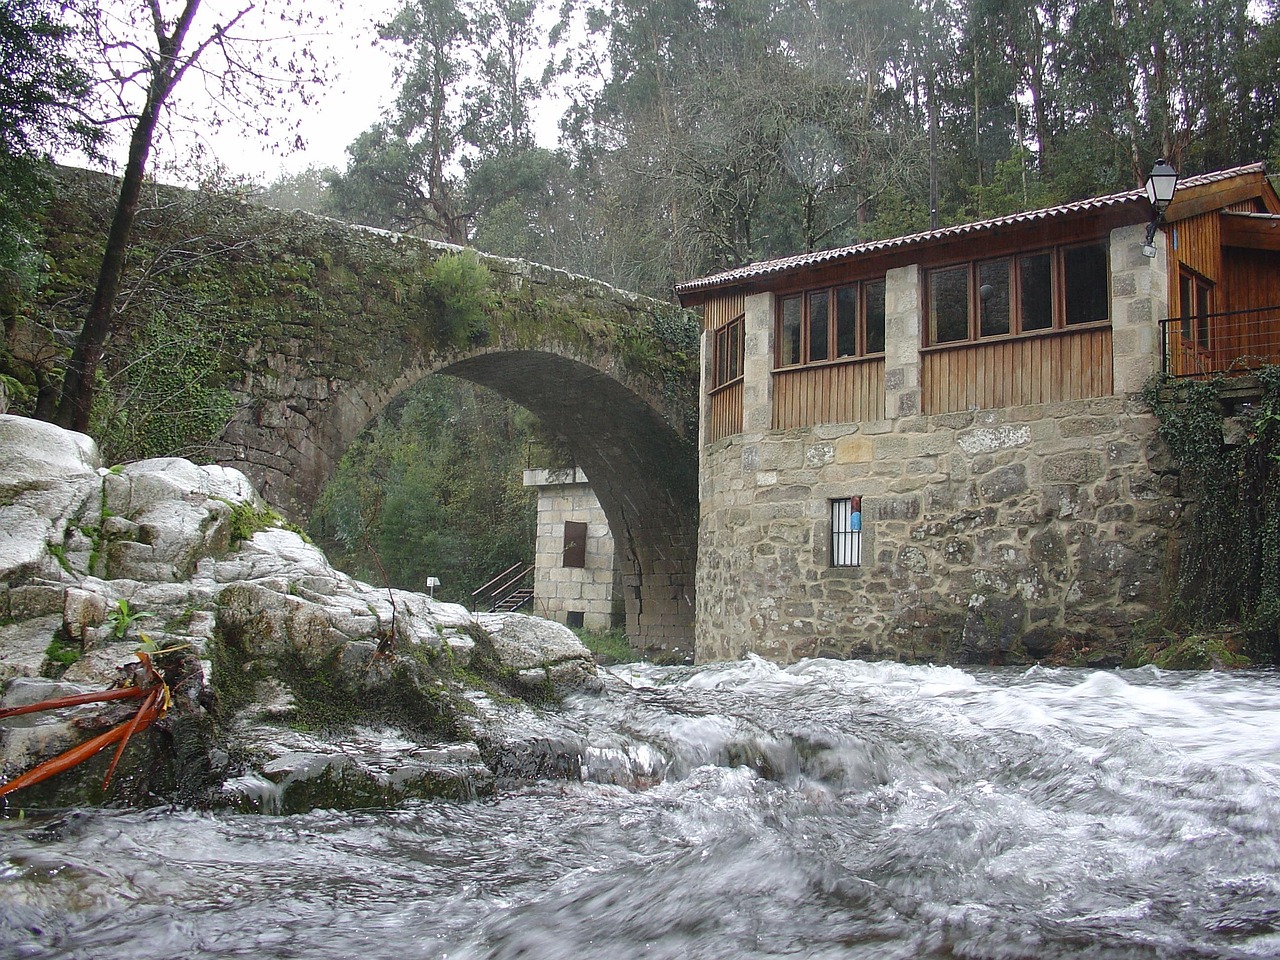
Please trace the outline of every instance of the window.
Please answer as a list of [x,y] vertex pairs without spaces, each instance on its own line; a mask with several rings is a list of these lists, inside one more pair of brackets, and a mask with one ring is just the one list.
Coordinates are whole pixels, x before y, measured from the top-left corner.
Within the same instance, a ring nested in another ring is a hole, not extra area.
[[563,567],[568,568],[585,568],[587,530],[586,522],[566,521],[564,527]]
[[885,348],[885,281],[882,279],[811,291],[779,298],[777,321],[777,365],[781,367],[843,359],[882,353]]
[[585,615],[584,611],[571,611],[566,611],[566,626],[572,629],[581,629],[584,627]]
[[830,501],[831,529],[831,547],[830,554],[832,567],[860,567],[861,557],[862,513],[862,496],[847,497]]
[[1210,339],[1207,317],[1212,313],[1212,300],[1213,292],[1212,283],[1184,268],[1179,272],[1181,335],[1186,344],[1193,344],[1202,350],[1209,351]]
[[715,333],[712,373],[712,389],[727,385],[743,376],[743,352],[744,316],[739,316],[718,329]]
[[1022,334],[1108,320],[1110,314],[1109,254],[1107,243],[1096,243],[1017,256],[979,261],[927,271],[928,343],[932,345]]

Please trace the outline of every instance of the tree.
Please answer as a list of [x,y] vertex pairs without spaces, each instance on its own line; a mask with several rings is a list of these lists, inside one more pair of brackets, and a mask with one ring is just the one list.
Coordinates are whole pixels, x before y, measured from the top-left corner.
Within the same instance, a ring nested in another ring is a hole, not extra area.
[[[293,57],[278,54],[270,36],[254,38],[237,31],[257,6],[250,0],[238,9],[232,8],[206,29],[196,29],[202,0],[184,0],[179,10],[166,10],[163,0],[138,0],[122,7],[105,7],[97,0],[86,0],[77,10],[88,45],[104,73],[104,83],[119,111],[108,119],[128,123],[130,132],[119,195],[109,230],[92,302],[67,366],[56,419],[63,426],[82,431],[88,430],[98,369],[113,325],[125,260],[153,145],[161,131],[176,88],[189,73],[199,73],[226,110],[236,106],[249,111],[248,116],[259,119],[257,134],[267,136],[266,114],[288,97],[308,101],[311,87],[323,77],[310,51],[304,47]],[[294,28],[316,18],[307,12],[293,14],[291,5],[280,3],[279,21]],[[210,118],[217,124],[223,116],[215,105]]]
[[474,220],[481,208],[516,196],[520,187],[503,187],[499,194],[480,197],[466,184],[474,168],[494,160],[506,163],[534,148],[530,119],[534,102],[554,73],[541,46],[537,20],[544,0],[408,0],[380,30],[381,38],[399,57],[397,99],[383,120],[369,128],[348,148],[350,160],[346,171],[331,178],[331,190],[341,216],[463,245],[469,241]]
[[89,79],[70,50],[71,30],[61,19],[59,5],[49,0],[6,0],[0,7],[0,290],[8,301],[31,279],[34,214],[45,191],[41,169],[53,152],[66,148],[92,152],[100,138],[99,131],[85,120],[81,112],[89,91]]

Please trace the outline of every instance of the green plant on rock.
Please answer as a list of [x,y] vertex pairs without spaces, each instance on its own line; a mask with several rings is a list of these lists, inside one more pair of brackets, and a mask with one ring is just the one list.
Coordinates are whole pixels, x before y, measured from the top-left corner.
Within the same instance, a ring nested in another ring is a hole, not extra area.
[[84,651],[82,646],[77,642],[69,640],[56,634],[45,651],[47,661],[45,674],[54,678],[59,677],[72,664],[78,661],[83,655]]
[[583,628],[573,630],[583,644],[587,647],[598,661],[606,664],[635,662],[640,658],[624,631],[617,628],[602,632]]
[[431,317],[431,331],[438,345],[457,347],[485,343],[489,335],[488,316],[494,301],[491,276],[488,269],[472,250],[442,255],[434,264],[429,277],[423,285],[423,292]]
[[283,529],[290,530],[309,542],[309,538],[302,529],[286,520],[281,514],[269,507],[259,507],[248,501],[237,502],[217,496],[216,499],[228,505],[231,509],[230,522],[230,541],[233,546],[249,540],[259,531],[270,529]]
[[1261,392],[1257,402],[1239,412],[1243,441],[1230,443],[1224,436],[1224,418],[1220,398],[1223,379],[1202,381],[1155,378],[1143,393],[1159,422],[1159,434],[1180,467],[1183,492],[1194,504],[1181,542],[1177,576],[1166,625],[1183,634],[1188,628],[1209,631],[1231,626],[1248,634],[1255,656],[1273,661],[1280,650],[1280,367],[1270,366],[1254,372]]
[[113,641],[122,641],[128,636],[130,631],[142,620],[154,617],[152,613],[133,609],[127,600],[121,598],[108,614],[104,624],[111,629],[111,637]]

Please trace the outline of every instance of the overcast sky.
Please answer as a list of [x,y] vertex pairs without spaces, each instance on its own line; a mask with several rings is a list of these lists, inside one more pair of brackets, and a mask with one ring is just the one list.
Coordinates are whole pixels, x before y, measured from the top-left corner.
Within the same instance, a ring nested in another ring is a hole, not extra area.
[[267,184],[283,173],[296,173],[310,166],[345,168],[346,160],[345,147],[376,121],[392,96],[392,59],[386,51],[373,46],[375,23],[388,19],[400,0],[348,0],[343,11],[332,14],[331,32],[316,39],[317,54],[326,48],[334,60],[333,78],[312,108],[305,108],[301,132],[308,145],[305,151],[276,157],[242,132],[228,129],[209,139],[214,153],[231,173],[249,176]]

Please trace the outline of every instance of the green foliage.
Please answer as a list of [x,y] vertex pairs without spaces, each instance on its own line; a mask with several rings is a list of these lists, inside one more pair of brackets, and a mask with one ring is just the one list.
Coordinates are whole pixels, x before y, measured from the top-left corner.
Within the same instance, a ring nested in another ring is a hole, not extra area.
[[640,658],[638,652],[633,648],[625,632],[619,629],[599,632],[582,628],[574,631],[583,644],[590,650],[598,662],[606,664],[637,662]]
[[113,461],[163,456],[181,456],[196,460],[207,459],[209,449],[234,413],[235,400],[224,384],[223,364],[232,342],[226,327],[218,323],[222,310],[213,302],[191,304],[189,311],[172,302],[159,307],[129,335],[96,397],[91,431],[98,440],[106,458]]
[[463,250],[441,256],[436,260],[424,285],[424,294],[434,342],[439,345],[459,347],[484,343],[488,337],[488,314],[493,302],[490,273],[473,251]]
[[233,502],[224,498],[218,498],[231,507],[230,524],[230,542],[233,546],[249,540],[259,531],[270,529],[284,529],[292,531],[309,540],[308,535],[299,527],[289,522],[272,507],[259,507],[248,501]]
[[49,0],[8,0],[0,5],[0,161],[0,315],[8,317],[16,307],[16,300],[35,285],[41,265],[36,249],[36,214],[50,195],[44,167],[47,156],[56,149],[73,148],[93,153],[102,133],[81,119],[76,109],[88,95],[88,76],[69,48],[71,31],[62,19],[63,7]]
[[84,652],[83,648],[79,643],[55,636],[45,651],[45,655],[49,663],[49,673],[55,676],[60,676],[72,664],[76,662],[82,657]]
[[1237,669],[1251,666],[1251,660],[1237,649],[1238,645],[1230,636],[1194,634],[1183,637],[1172,637],[1165,643],[1150,644],[1141,648],[1134,666],[1151,664],[1161,669],[1179,670]]
[[126,639],[132,629],[142,620],[155,617],[152,613],[133,609],[127,600],[122,598],[108,614],[105,623],[111,630],[111,637],[113,641],[121,641]]
[[1253,638],[1258,654],[1272,660],[1280,651],[1280,367],[1269,367],[1256,372],[1262,395],[1256,404],[1239,413],[1243,442],[1226,442],[1219,393],[1225,381],[1153,380],[1143,395],[1160,422],[1160,435],[1181,467],[1184,492],[1195,502],[1179,557],[1177,584],[1171,612],[1173,624],[1209,630],[1235,624]]
[[426,379],[349,447],[316,507],[308,530],[335,563],[362,579],[423,592],[429,575],[441,579],[436,598],[467,603],[473,590],[516,562],[527,562],[532,553],[536,506],[533,492],[522,486],[526,444],[535,435],[530,415],[489,391],[452,378],[437,376]]

